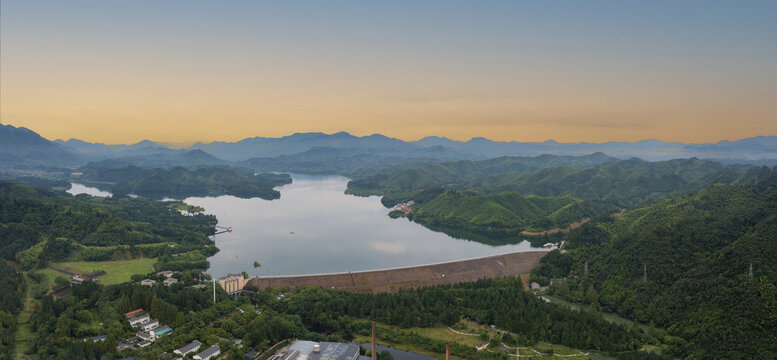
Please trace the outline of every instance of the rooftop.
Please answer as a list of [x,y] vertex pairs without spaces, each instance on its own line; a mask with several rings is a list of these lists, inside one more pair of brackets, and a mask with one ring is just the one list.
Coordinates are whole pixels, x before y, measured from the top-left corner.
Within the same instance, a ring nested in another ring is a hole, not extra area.
[[220,350],[219,345],[214,345],[196,355],[202,358],[203,358],[211,356],[216,353],[221,351]]
[[[342,343],[303,341],[297,341],[289,347],[289,349],[280,360],[352,360],[359,356],[359,345],[352,343],[346,344]],[[320,351],[314,351],[315,344],[320,346]]]
[[197,340],[195,340],[188,344],[187,344],[180,348],[175,351],[182,354],[186,354],[198,348],[202,344]]

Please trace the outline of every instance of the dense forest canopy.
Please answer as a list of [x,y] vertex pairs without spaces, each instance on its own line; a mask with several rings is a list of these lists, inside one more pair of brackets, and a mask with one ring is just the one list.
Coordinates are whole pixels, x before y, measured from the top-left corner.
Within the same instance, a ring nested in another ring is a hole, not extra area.
[[[769,176],[773,170],[767,167],[754,168],[727,166],[707,160],[689,159],[649,162],[637,159],[618,160],[599,153],[580,157],[545,155],[531,158],[519,157],[505,157],[482,161],[466,161],[434,163],[415,168],[387,169],[354,178],[348,185],[347,193],[357,195],[383,195],[382,202],[387,208],[412,201],[412,213],[392,212],[391,216],[405,216],[424,225],[452,234],[464,231],[487,233],[517,233],[532,234],[554,229],[562,229],[595,217],[612,215],[623,210],[641,207],[718,183],[754,183]],[[469,239],[478,241],[479,236],[469,236]]]
[[102,198],[80,195],[75,197],[59,195],[12,183],[0,182],[0,255],[3,259],[16,260],[24,269],[32,269],[44,266],[49,262],[73,257],[88,260],[109,260],[116,257],[137,256],[155,257],[163,253],[170,243],[180,245],[178,251],[201,248],[213,242],[206,236],[214,232],[215,217],[206,215],[186,216],[167,207],[165,203],[147,199],[122,197]]
[[533,281],[547,282],[549,278],[567,278],[566,288],[559,292],[573,300],[584,302],[591,299],[589,288],[595,289],[594,301],[606,311],[611,311],[645,322],[652,322],[687,340],[684,345],[673,348],[678,356],[697,358],[719,357],[728,358],[771,358],[777,351],[777,295],[774,288],[777,283],[777,191],[777,175],[759,181],[758,185],[717,184],[688,195],[666,200],[647,207],[630,211],[621,217],[597,219],[568,235],[568,253],[545,256],[532,274]]
[[613,205],[599,201],[583,200],[569,196],[550,197],[524,196],[515,192],[492,194],[485,194],[469,191],[445,190],[427,201],[419,200],[414,207],[413,220],[420,223],[438,227],[473,230],[494,233],[500,232],[516,234],[524,230],[539,231],[560,226],[565,227],[571,223],[586,218],[618,212],[618,208]]

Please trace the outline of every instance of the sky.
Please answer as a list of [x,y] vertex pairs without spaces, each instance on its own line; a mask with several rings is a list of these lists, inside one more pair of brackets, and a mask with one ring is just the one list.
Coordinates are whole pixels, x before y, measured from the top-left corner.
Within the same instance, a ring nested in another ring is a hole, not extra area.
[[233,141],[255,136],[277,137],[299,132],[347,132],[357,135],[381,134],[409,141],[432,135],[460,140],[481,137],[502,141],[528,141],[595,142],[651,139],[701,143],[777,133],[777,1],[452,1],[112,1],[74,1],[0,0],[0,123],[29,128],[50,139],[78,139],[113,144],[150,140],[178,143]]

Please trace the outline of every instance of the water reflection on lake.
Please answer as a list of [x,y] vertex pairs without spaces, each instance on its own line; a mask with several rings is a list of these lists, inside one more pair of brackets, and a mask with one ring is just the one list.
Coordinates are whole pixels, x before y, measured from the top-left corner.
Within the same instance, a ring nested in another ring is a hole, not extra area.
[[[292,184],[279,187],[282,196],[279,200],[243,199],[230,196],[187,198],[186,203],[204,207],[206,213],[217,215],[220,226],[232,226],[233,232],[216,235],[216,243],[221,251],[209,259],[211,263],[210,273],[217,276],[245,271],[252,275],[284,275],[355,271],[416,265],[471,258],[509,252],[532,250],[528,242],[494,247],[471,241],[455,239],[403,219],[392,219],[387,216],[389,210],[382,206],[378,196],[363,198],[344,194],[348,179],[343,177],[294,175]],[[258,270],[253,267],[254,260],[262,264]]]
[[100,190],[98,188],[86,186],[82,184],[75,183],[71,183],[71,188],[66,191],[68,193],[72,195],[84,194],[93,195],[91,196],[109,197],[113,195],[109,192]]

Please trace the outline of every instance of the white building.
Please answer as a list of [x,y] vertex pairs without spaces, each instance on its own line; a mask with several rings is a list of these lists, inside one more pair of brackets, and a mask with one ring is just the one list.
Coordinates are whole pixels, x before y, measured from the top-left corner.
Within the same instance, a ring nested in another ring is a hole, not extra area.
[[136,327],[142,324],[150,321],[150,315],[148,314],[144,314],[142,315],[133,317],[129,319],[129,322],[131,326]]
[[159,325],[159,321],[157,320],[153,320],[153,319],[145,323],[141,324],[141,328],[145,331],[150,331],[157,328]]
[[189,353],[196,351],[200,348],[201,344],[198,340],[195,340],[190,343],[178,349],[174,350],[174,354],[175,353],[181,356],[185,356]]
[[218,345],[214,345],[209,348],[193,356],[193,359],[198,360],[208,360],[219,355],[220,353],[220,348]]
[[146,332],[142,331],[136,333],[136,336],[140,339],[144,341],[147,341],[152,342],[156,340],[156,336],[154,332]]
[[169,286],[173,284],[178,282],[178,280],[174,278],[168,278],[163,281],[163,282],[165,286]]
[[153,286],[156,282],[155,280],[149,279],[145,279],[141,281],[141,284],[147,286]]

